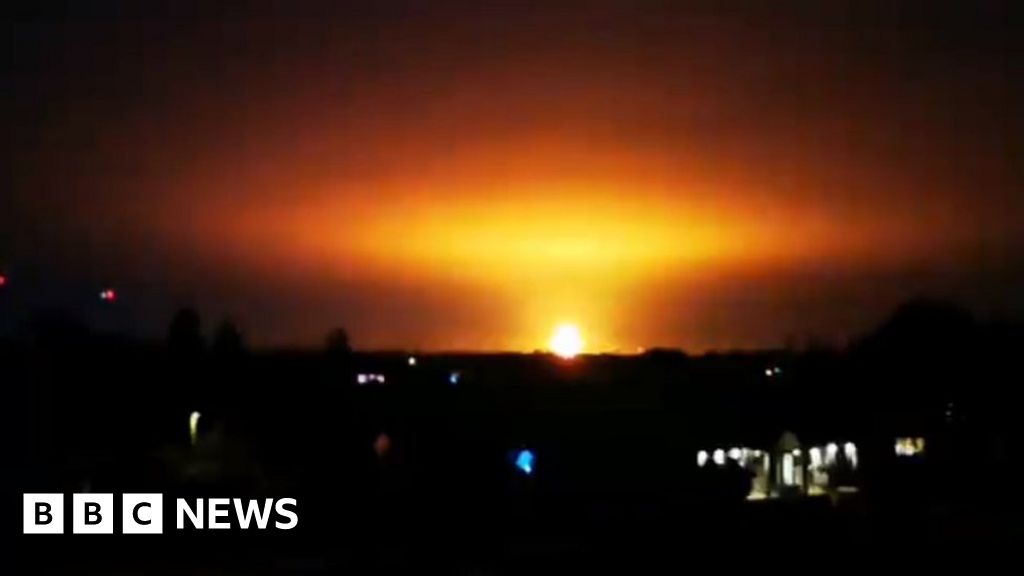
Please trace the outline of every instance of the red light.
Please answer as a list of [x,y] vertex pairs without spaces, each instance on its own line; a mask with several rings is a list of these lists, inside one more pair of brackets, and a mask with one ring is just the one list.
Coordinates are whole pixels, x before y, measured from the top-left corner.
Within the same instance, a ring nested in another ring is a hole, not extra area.
[[106,301],[112,302],[116,300],[116,295],[115,291],[111,289],[108,289],[100,292],[100,299]]
[[1,274],[0,275],[0,287],[4,287],[5,286],[7,282],[7,277]]

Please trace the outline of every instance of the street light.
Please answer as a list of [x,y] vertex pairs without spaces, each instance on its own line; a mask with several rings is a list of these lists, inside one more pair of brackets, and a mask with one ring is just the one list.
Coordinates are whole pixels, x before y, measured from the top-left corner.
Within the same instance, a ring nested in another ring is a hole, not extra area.
[[198,423],[201,416],[200,412],[194,411],[190,414],[189,421],[189,431],[190,441],[191,445],[195,446],[197,442],[198,432]]

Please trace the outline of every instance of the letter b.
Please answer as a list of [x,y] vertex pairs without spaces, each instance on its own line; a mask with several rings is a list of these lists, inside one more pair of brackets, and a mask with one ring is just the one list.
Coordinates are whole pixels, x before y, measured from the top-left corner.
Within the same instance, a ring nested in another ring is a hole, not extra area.
[[44,502],[35,504],[36,512],[36,518],[35,523],[38,525],[44,525],[48,524],[52,521],[51,506],[50,504]]
[[73,534],[113,534],[113,494],[93,494],[73,494],[73,509],[72,520]]
[[85,525],[96,525],[100,524],[102,520],[102,516],[100,513],[100,505],[92,502],[86,502],[85,509]]
[[63,494],[23,494],[23,534],[63,534]]

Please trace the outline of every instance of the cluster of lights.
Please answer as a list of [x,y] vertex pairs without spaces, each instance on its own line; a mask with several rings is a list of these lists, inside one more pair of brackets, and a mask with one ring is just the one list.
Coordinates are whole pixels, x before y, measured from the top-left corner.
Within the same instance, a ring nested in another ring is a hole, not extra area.
[[[117,300],[117,294],[115,290],[108,288],[98,292],[99,299],[108,302],[112,302]],[[6,287],[8,283],[8,277],[4,274],[0,273],[0,288]]]
[[765,376],[771,378],[769,377],[774,377],[782,375],[782,369],[778,366],[773,367],[769,367],[764,370]]
[[925,442],[924,438],[918,437],[902,437],[896,439],[894,446],[895,454],[901,457],[911,457],[923,454],[925,447]]
[[[524,448],[513,452],[513,466],[523,474],[529,476],[533,474],[535,469],[536,456],[532,450]],[[386,432],[382,432],[374,439],[373,447],[378,457],[383,458],[390,453],[393,442],[390,436]],[[198,425],[202,414],[195,410],[189,415],[188,426],[190,445],[196,446],[198,439]]]
[[386,380],[384,374],[377,374],[359,373],[356,378],[358,385],[364,385],[374,383],[384,384]]
[[[824,450],[817,446],[809,448],[809,467],[813,469],[826,468],[835,465],[839,454],[840,446],[834,442],[830,442],[825,445]],[[856,445],[852,442],[847,441],[842,446],[843,456],[852,468],[856,469],[858,465],[858,450]],[[800,456],[799,450],[795,450],[793,454]]]
[[[100,300],[108,302],[113,302],[117,300],[117,294],[115,290],[108,288],[99,292],[98,296]],[[4,274],[0,273],[0,288],[6,287],[8,283],[8,276]]]
[[[760,450],[754,450],[744,447],[733,447],[727,450],[720,448],[713,451],[699,450],[697,454],[697,463],[698,467],[704,467],[709,460],[720,466],[725,464],[727,458],[743,463],[752,458],[761,458],[764,453]],[[811,468],[827,467],[835,464],[839,451],[839,445],[831,441],[823,448],[815,446],[808,449],[809,464]],[[843,446],[843,455],[854,469],[858,464],[858,450],[854,442],[845,442]],[[923,439],[897,439],[897,453],[900,453],[902,441],[910,442],[915,441],[920,443],[914,446],[920,446],[916,453],[923,450]],[[803,450],[796,448],[787,453],[794,458],[803,457]]]
[[[360,385],[375,384],[373,383],[382,384],[386,383],[386,378],[384,374],[376,373],[360,373],[356,375],[356,382]],[[448,383],[452,386],[456,386],[462,381],[462,373],[459,371],[451,371],[448,376]],[[410,358],[410,362],[415,359]],[[411,363],[410,365],[415,365]]]
[[710,459],[716,465],[721,466],[725,464],[727,458],[743,464],[752,458],[761,458],[763,454],[761,450],[754,450],[744,447],[732,447],[727,451],[721,448],[715,449],[710,453],[704,449],[697,452],[697,466],[704,467]]

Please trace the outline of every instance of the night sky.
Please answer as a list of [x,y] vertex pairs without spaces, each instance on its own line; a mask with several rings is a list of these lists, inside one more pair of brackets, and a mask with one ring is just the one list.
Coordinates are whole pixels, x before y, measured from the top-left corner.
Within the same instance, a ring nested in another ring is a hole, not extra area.
[[[546,2],[534,4],[473,2],[269,3],[207,13],[177,1],[154,10],[139,3],[43,4],[9,12],[4,24],[3,123],[7,131],[6,181],[0,196],[0,270],[9,280],[0,293],[1,329],[14,330],[31,308],[62,306],[102,326],[148,336],[163,334],[175,308],[198,307],[209,326],[231,315],[255,345],[313,345],[335,326],[346,326],[357,348],[538,349],[558,322],[578,323],[591,351],[677,346],[691,349],[773,346],[813,338],[837,343],[874,325],[902,300],[918,296],[951,299],[986,317],[1024,312],[1024,18],[1014,2]],[[109,286],[118,290],[116,307],[100,301],[96,294]]]

